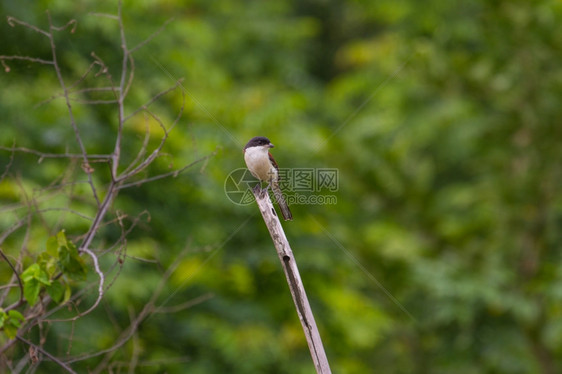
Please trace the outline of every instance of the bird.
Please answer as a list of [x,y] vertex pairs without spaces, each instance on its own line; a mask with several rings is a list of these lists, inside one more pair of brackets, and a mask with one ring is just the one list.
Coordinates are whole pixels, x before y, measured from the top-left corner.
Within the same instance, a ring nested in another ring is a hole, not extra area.
[[270,140],[263,136],[258,136],[250,139],[244,148],[244,159],[249,171],[253,176],[261,181],[268,183],[268,188],[270,185],[285,221],[294,219],[279,185],[279,168],[269,149],[274,147]]

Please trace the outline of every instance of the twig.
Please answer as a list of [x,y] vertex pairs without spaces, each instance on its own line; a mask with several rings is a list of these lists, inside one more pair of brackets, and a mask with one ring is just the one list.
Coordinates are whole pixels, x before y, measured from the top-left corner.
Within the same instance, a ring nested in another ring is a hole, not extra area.
[[23,284],[19,275],[16,268],[14,266],[4,252],[0,246],[0,255],[6,262],[12,270],[16,278],[19,285],[20,291],[20,296],[19,301],[15,304],[20,305],[24,302]]
[[153,313],[176,313],[182,310],[187,309],[204,302],[214,297],[214,293],[207,293],[193,299],[185,302],[178,305],[166,307],[162,306],[156,308]]
[[48,352],[41,347],[17,335],[16,339],[28,345],[34,349],[38,351],[49,358],[58,365],[64,369],[69,373],[73,373],[76,374],[76,372],[69,366],[65,363]]
[[[0,146],[0,150],[15,152],[19,152],[32,154],[40,157],[40,162],[45,158],[67,158],[72,159],[83,158],[83,154],[67,153],[48,153],[35,150],[23,147],[10,147]],[[98,159],[106,160],[110,158],[110,156],[106,154],[90,154],[86,157],[93,160]]]
[[[136,331],[141,322],[154,313],[156,300],[158,299],[162,292],[166,283],[179,265],[185,254],[189,248],[187,246],[179,255],[174,262],[163,274],[150,299],[145,305],[141,311],[131,323],[127,329],[122,332],[111,347],[92,353],[86,353],[69,359],[65,362],[71,363],[80,361],[106,354],[111,355],[118,349],[124,345],[133,335]],[[100,368],[92,371],[94,373],[103,369],[100,365]]]
[[50,322],[62,322],[75,321],[80,318],[88,314],[94,310],[98,306],[102,299],[104,294],[104,285],[105,277],[103,273],[100,268],[97,256],[88,248],[82,248],[81,250],[86,253],[92,258],[94,265],[94,271],[98,274],[99,278],[98,291],[98,296],[96,300],[93,305],[84,312],[80,312],[75,316],[71,318],[63,319],[51,319]]
[[170,92],[174,90],[182,84],[183,80],[183,78],[181,78],[177,80],[175,84],[167,89],[160,92],[153,96],[150,100],[140,107],[124,118],[124,121],[126,121],[140,112],[144,110],[152,104],[163,96]]
[[164,22],[160,27],[159,29],[158,29],[147,38],[129,50],[129,53],[133,53],[147,44],[159,34],[161,33],[168,24],[174,20],[174,18],[172,17]]
[[[54,38],[53,31],[58,31],[64,29],[73,22],[69,21],[64,27],[54,27],[50,13],[47,10],[47,14],[49,25],[49,33],[45,33],[49,39],[56,75],[63,92],[71,125],[74,131],[76,140],[82,153],[84,164],[88,164],[87,152],[81,137],[77,124],[75,120],[74,113],[69,95],[69,90],[65,82],[60,68],[57,61],[56,46]],[[89,183],[94,197],[99,207],[100,205],[100,201],[95,187],[93,182],[92,173],[86,173],[88,177]]]
[[121,189],[128,188],[134,186],[139,186],[143,184],[171,176],[175,177],[184,171],[199,163],[208,159],[216,155],[216,151],[197,160],[196,160],[189,164],[179,169],[151,177],[133,182],[122,184],[117,188]]
[[44,35],[48,37],[50,37],[49,33],[35,26],[15,18],[11,16],[8,16],[7,19],[8,24],[12,27],[15,27],[16,24],[18,24],[28,28],[36,32]]
[[281,262],[299,318],[301,322],[313,361],[318,374],[326,374],[331,373],[331,371],[318,329],[305,291],[295,259],[283,229],[266,190],[261,190],[258,185],[253,191],[257,203],[265,223],[269,231]]

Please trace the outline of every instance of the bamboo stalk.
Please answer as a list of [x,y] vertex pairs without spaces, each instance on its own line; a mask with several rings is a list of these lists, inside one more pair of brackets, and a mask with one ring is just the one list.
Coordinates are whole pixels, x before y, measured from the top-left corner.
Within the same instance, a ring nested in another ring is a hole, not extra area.
[[294,256],[281,224],[266,190],[262,190],[258,188],[253,190],[255,198],[265,223],[269,231],[283,268],[290,290],[309,348],[316,370],[317,374],[327,374],[331,373],[328,361],[322,342],[300,275]]

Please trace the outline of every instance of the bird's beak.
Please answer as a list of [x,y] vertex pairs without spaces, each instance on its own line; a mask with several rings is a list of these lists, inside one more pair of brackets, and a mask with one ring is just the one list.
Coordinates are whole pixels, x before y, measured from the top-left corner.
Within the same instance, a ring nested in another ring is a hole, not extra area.
[[273,148],[274,146],[275,145],[270,143],[268,146],[269,148]]

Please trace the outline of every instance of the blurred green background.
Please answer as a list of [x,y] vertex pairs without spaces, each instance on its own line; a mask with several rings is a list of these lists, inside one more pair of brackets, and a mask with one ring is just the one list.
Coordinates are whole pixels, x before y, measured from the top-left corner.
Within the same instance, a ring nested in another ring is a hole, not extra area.
[[[158,159],[142,176],[149,177],[178,168],[216,151],[216,155],[176,176],[121,191],[92,247],[101,252],[110,249],[100,258],[111,285],[97,311],[73,323],[45,323],[45,349],[62,359],[111,347],[148,302],[165,270],[179,257],[178,266],[155,304],[167,308],[151,314],[114,354],[97,356],[71,364],[76,371],[160,373],[312,373],[314,369],[277,255],[255,204],[234,205],[223,191],[230,171],[244,167],[242,148],[251,136],[266,135],[276,146],[273,151],[281,168],[335,168],[340,173],[336,204],[292,204],[294,220],[283,225],[298,262],[333,373],[562,373],[562,1],[394,1],[311,0],[293,1],[124,1],[125,34],[132,48],[174,18],[149,44],[134,53],[135,77],[126,105],[129,113],[183,76],[186,109]],[[80,184],[50,194],[50,185],[87,179],[80,166],[66,159],[41,159],[28,153],[0,151],[0,171],[9,170],[0,183],[2,232],[34,209],[31,230],[16,230],[1,247],[16,258],[25,246],[24,266],[44,249],[47,237],[63,229],[78,243],[90,223],[66,212],[39,209],[70,208],[90,217],[96,212],[88,187]],[[76,19],[76,31],[56,33],[57,52],[63,74],[68,84],[80,78],[93,60],[92,51],[106,63],[116,81],[120,77],[121,55],[118,23],[93,13],[117,13],[116,1],[1,1],[0,55],[23,55],[51,59],[48,38],[23,27],[9,27],[7,15],[40,27],[47,28],[47,8],[57,26]],[[6,61],[11,72],[0,72],[0,144],[54,153],[79,152],[63,98],[43,103],[61,90],[52,67],[24,61]],[[77,95],[75,105],[76,119],[89,153],[110,153],[118,124],[115,105],[84,105]],[[146,132],[142,113],[126,123],[123,161],[133,160]],[[182,95],[175,90],[150,107],[169,125],[182,107]],[[123,248],[110,248],[122,233],[114,218],[123,214],[126,228],[139,217]],[[94,165],[93,178],[100,187],[109,181],[106,164]],[[90,270],[91,284],[80,311],[95,302],[97,276]],[[32,369],[41,374],[61,368],[46,360]],[[26,353],[25,345],[13,347],[6,359],[16,361]],[[157,124],[151,123],[151,151],[162,135]],[[2,261],[0,280],[4,285],[13,273]],[[190,308],[169,308],[202,297]],[[84,95],[83,100],[104,99],[103,93]],[[91,73],[83,85],[101,85]],[[124,259],[123,268],[111,268],[118,256]],[[38,342],[37,327],[25,336]],[[54,317],[74,315],[65,308]],[[76,292],[90,283],[76,283]],[[16,289],[7,301],[18,300]]]

